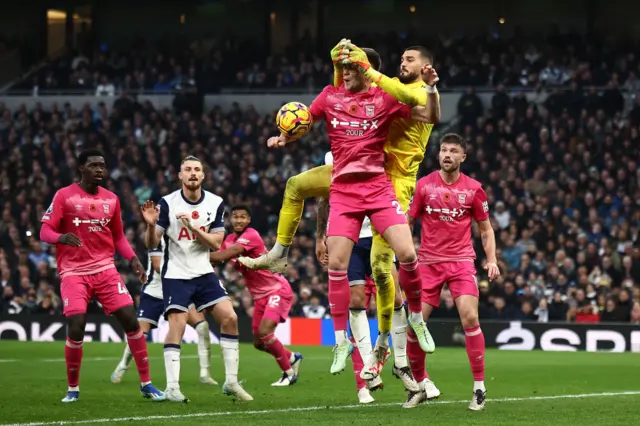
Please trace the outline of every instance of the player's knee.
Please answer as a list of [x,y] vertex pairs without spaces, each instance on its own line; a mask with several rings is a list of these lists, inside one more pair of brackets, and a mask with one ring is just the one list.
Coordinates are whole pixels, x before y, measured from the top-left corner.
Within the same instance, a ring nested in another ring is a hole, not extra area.
[[464,311],[460,311],[460,318],[463,328],[471,328],[479,324],[478,312],[470,309]]
[[337,256],[333,256],[329,255],[328,265],[328,269],[335,271],[346,271],[348,268],[348,261],[343,258],[342,259]]
[[237,331],[238,325],[238,319],[235,311],[231,310],[220,318],[220,324],[221,330],[225,330],[228,331],[233,330]]
[[406,247],[402,247],[397,250],[396,255],[400,263],[411,263],[415,261],[417,257],[414,245],[407,245]]
[[275,332],[275,328],[271,324],[263,322],[261,322],[258,329],[258,333],[260,338],[263,338],[272,334]]
[[81,341],[84,339],[84,335],[86,322],[86,314],[79,314],[68,317],[68,335],[70,339],[77,341]]
[[[364,286],[356,286],[356,287],[351,287],[350,303],[349,308],[352,309],[366,309],[366,297],[364,293]],[[357,287],[360,287],[363,290],[361,290]]]
[[298,194],[299,194],[298,190],[299,186],[299,179],[298,174],[294,176],[290,177],[287,181],[285,189],[285,194],[290,198],[294,199],[298,199],[299,198]]
[[254,348],[255,348],[258,350],[262,350],[264,349],[264,345],[259,336],[260,335],[254,335],[253,344]]

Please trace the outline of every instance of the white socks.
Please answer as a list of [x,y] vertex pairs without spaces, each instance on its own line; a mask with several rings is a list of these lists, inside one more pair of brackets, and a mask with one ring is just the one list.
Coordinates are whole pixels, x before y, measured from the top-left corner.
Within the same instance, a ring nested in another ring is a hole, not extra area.
[[226,379],[226,384],[234,384],[238,382],[239,356],[239,349],[238,336],[229,335],[225,334],[221,334],[220,343],[225,369]]
[[336,344],[338,345],[342,345],[347,343],[348,341],[346,330],[337,330],[339,331],[334,331]]
[[288,255],[289,250],[289,246],[284,246],[277,242],[276,242],[274,246],[270,251],[270,253],[274,255],[278,258],[281,258],[289,256]]
[[168,389],[179,389],[180,365],[180,344],[164,344],[164,357],[166,374],[167,386]]
[[393,330],[392,342],[394,353],[394,358],[395,366],[399,368],[408,367],[406,350],[407,344],[407,322],[406,315],[403,305],[398,309],[394,310],[392,318],[392,332]]
[[480,390],[483,392],[486,392],[484,381],[474,381],[474,392],[479,389]]
[[197,343],[200,368],[200,377],[210,377],[210,369],[211,347],[209,327],[207,321],[204,320],[197,324],[195,328],[198,335],[198,343]]
[[118,366],[119,369],[128,369],[128,368],[130,364],[133,359],[133,357],[130,350],[128,343],[125,347],[124,353],[122,358]]
[[380,332],[378,335],[375,347],[377,348],[380,347],[384,347],[388,348],[389,344],[389,339],[390,333],[388,332]]
[[410,312],[410,322],[414,323],[415,324],[422,322],[423,322],[422,312]]
[[362,359],[367,362],[372,352],[372,347],[370,329],[367,315],[365,310],[350,310],[349,318],[351,330],[354,340]]

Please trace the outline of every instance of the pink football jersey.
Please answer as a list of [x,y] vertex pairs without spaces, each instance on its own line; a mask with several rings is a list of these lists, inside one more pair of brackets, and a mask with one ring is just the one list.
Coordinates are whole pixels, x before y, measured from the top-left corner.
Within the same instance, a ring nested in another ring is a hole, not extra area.
[[421,243],[418,253],[420,262],[427,264],[452,261],[472,261],[476,257],[472,242],[471,231],[472,219],[478,221],[486,220],[489,216],[489,210],[486,195],[479,182],[463,174],[454,184],[448,185],[442,179],[439,171],[435,171],[418,181],[415,194],[408,213],[413,219],[421,219],[422,224]]
[[118,238],[122,235],[123,227],[119,200],[115,194],[99,186],[97,194],[90,194],[84,191],[78,184],[74,183],[57,191],[50,206],[43,216],[41,222],[49,224],[59,234],[73,233],[78,236],[82,243],[82,247],[73,247],[62,244],[56,244],[56,257],[60,276],[71,275],[85,275],[94,274],[114,267],[114,256],[115,252],[114,237]]
[[[267,296],[282,289],[287,289],[292,292],[290,285],[284,276],[265,270],[252,270],[248,269],[239,263],[236,258],[231,260],[235,268],[243,275],[247,288],[254,299],[259,299]],[[240,235],[233,233],[226,237],[221,247],[221,251],[236,244],[244,248],[243,255],[255,259],[267,251],[264,245],[264,242],[258,232],[252,228],[248,228]]]
[[315,120],[325,119],[334,160],[333,171],[333,179],[338,180],[346,175],[356,173],[366,173],[371,174],[384,173],[384,163],[385,159],[383,147],[387,137],[390,125],[395,118],[411,118],[411,107],[401,103],[378,87],[372,87],[365,93],[354,93],[347,91],[342,85],[339,89],[328,85],[316,98],[309,108]]

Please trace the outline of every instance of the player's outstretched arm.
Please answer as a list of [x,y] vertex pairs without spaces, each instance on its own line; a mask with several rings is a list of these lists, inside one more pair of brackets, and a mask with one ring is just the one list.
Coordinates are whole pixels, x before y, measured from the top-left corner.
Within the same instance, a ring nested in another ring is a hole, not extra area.
[[439,80],[437,73],[431,65],[425,65],[422,70],[422,77],[427,86],[426,93],[426,115],[429,123],[435,124],[439,122],[441,117],[440,96],[436,88],[436,85]]
[[494,280],[501,274],[497,265],[496,247],[495,234],[489,218],[478,222],[482,244],[487,258],[487,264],[484,266],[488,273],[489,280]]
[[210,253],[210,263],[222,263],[230,260],[239,256],[244,253],[245,249],[241,245],[235,244],[223,250],[215,251]]
[[399,101],[409,106],[426,105],[426,97],[424,93],[410,88],[401,83],[400,81],[390,78],[371,67],[365,52],[357,46],[349,44],[349,54],[346,58],[346,61],[357,66],[363,71],[365,76],[387,93]]

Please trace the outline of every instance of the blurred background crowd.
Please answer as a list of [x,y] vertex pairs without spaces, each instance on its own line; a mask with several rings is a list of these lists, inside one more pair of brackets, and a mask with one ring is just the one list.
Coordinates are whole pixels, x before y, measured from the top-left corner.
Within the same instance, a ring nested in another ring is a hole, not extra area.
[[[556,26],[543,32],[527,32],[516,28],[507,35],[495,31],[414,33],[415,26],[405,30],[391,29],[382,35],[366,34],[352,36],[359,45],[375,47],[382,55],[385,73],[395,76],[403,48],[419,43],[433,50],[442,93],[457,93],[453,115],[435,128],[420,175],[437,169],[438,134],[456,130],[468,140],[468,157],[461,170],[483,183],[489,199],[502,277],[490,283],[483,272],[484,254],[477,240],[481,319],[577,322],[619,322],[640,324],[640,92],[638,42],[632,35],[603,35],[595,31],[561,30]],[[232,92],[273,93],[316,93],[333,79],[328,50],[333,44],[302,30],[284,49],[265,49],[259,37],[242,38],[238,35],[156,38],[135,37],[120,45],[101,43],[83,27],[76,41],[57,52],[2,92],[41,96],[83,93],[88,103],[44,102],[28,108],[0,98],[0,313],[22,315],[33,313],[58,314],[62,311],[54,248],[38,241],[40,221],[56,190],[76,180],[76,156],[83,148],[97,146],[105,152],[110,176],[105,186],[120,197],[127,237],[141,259],[146,258],[142,237],[144,225],[137,206],[147,199],[155,200],[178,188],[179,160],[190,153],[204,160],[208,171],[204,187],[224,197],[227,207],[245,203],[253,208],[252,224],[264,237],[267,247],[272,245],[286,178],[321,164],[329,146],[323,125],[317,125],[303,140],[281,151],[267,150],[266,139],[275,133],[274,111],[267,112],[246,104],[204,108],[203,95]],[[286,274],[297,296],[291,315],[318,318],[328,316],[327,276],[315,259],[315,200],[309,200],[290,254],[290,265]],[[252,315],[252,303],[241,276],[228,264],[219,270],[240,314]],[[450,293],[445,289],[436,317],[458,317]],[[132,295],[139,297],[140,285],[123,260],[116,260]],[[171,108],[140,94],[177,94]],[[0,43],[0,51],[17,45],[13,39]],[[102,311],[95,302],[90,311]]]

